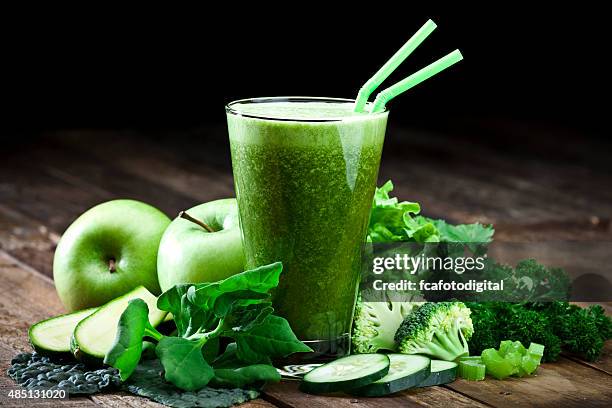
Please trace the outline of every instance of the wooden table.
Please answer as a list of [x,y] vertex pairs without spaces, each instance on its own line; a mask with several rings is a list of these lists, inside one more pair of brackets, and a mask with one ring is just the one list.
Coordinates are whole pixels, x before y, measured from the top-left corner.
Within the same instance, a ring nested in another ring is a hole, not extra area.
[[[201,128],[188,133],[71,131],[40,135],[3,147],[0,177],[0,406],[19,406],[21,401],[8,399],[7,394],[16,385],[4,374],[10,360],[17,352],[28,351],[27,329],[33,322],[64,311],[54,290],[51,274],[53,252],[62,232],[79,214],[97,203],[118,197],[138,199],[156,206],[171,216],[198,203],[234,195],[224,128]],[[610,221],[612,214],[612,176],[608,168],[600,168],[597,159],[605,159],[606,150],[574,146],[570,149],[549,141],[576,136],[532,129],[515,129],[512,124],[482,123],[482,134],[477,138],[459,133],[450,138],[445,135],[389,128],[380,180],[393,179],[399,198],[421,202],[426,214],[459,222],[493,222],[498,240],[530,241],[547,239],[612,240]],[[493,406],[497,407],[524,406],[612,406],[612,342],[608,342],[603,357],[595,363],[587,363],[565,355],[555,364],[544,364],[533,378],[477,382],[457,381],[446,386],[413,390],[386,398],[319,397],[300,393],[295,383],[285,382],[268,387],[261,398],[244,405],[248,407],[318,407]],[[103,394],[85,398],[35,402],[49,406],[160,406],[147,400],[124,394]],[[524,136],[520,143],[507,143],[516,137],[517,132]],[[540,132],[538,139],[530,136],[533,132]]]

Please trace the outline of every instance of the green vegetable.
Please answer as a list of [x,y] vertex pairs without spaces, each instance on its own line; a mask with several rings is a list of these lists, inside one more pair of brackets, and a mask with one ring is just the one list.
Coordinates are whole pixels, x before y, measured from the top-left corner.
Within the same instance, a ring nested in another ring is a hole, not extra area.
[[549,316],[536,310],[529,309],[523,304],[500,302],[485,302],[481,303],[467,302],[466,304],[472,311],[471,317],[474,325],[474,335],[469,341],[470,350],[475,354],[481,353],[484,349],[497,347],[502,340],[509,339],[517,340],[524,344],[528,344],[534,342],[545,346],[543,361],[556,361],[561,350],[561,341],[553,330],[553,326]]
[[390,242],[399,241],[424,242],[439,242],[439,234],[434,225],[430,222],[423,219],[415,219],[414,216],[420,212],[420,204],[411,202],[400,202],[396,197],[390,198],[389,194],[393,189],[392,181],[388,181],[375,191],[368,232],[368,241],[373,242]]
[[458,368],[458,375],[462,378],[472,381],[477,381],[484,380],[486,373],[486,368],[483,363],[472,360],[460,360]]
[[407,316],[400,326],[395,336],[395,340],[399,343],[399,352],[406,354],[423,354],[446,361],[453,361],[462,355],[470,355],[467,342],[473,333],[473,328],[469,310],[462,302],[439,302],[437,303],[426,303]]
[[483,351],[481,356],[482,360],[486,367],[486,372],[498,379],[503,379],[513,375],[521,377],[532,374],[536,370],[540,363],[541,358],[544,354],[545,346],[531,342],[529,349],[526,349],[521,342],[517,341],[504,340],[500,343],[499,350],[491,348]]
[[[148,320],[151,322],[151,326],[157,326],[163,321],[167,313],[156,307],[157,298],[144,287],[140,286],[98,308],[98,310],[79,322],[75,328],[71,340],[71,350],[76,358],[88,364],[97,365],[102,363],[107,353],[113,348],[117,338],[121,316],[132,299],[142,299],[147,303],[149,312]],[[127,331],[123,330],[124,335],[127,335]],[[123,345],[127,341],[122,340]]]
[[156,348],[156,352],[165,370],[165,379],[181,389],[189,391],[194,391],[200,389],[209,383],[214,376],[214,370],[204,359],[202,351],[202,347],[207,339],[204,337],[198,340],[193,340],[177,337],[165,337],[161,339]]
[[147,304],[141,298],[129,300],[126,310],[121,315],[119,320],[116,339],[112,347],[105,356],[104,363],[118,369],[122,380],[126,379],[132,374],[138,363],[143,350],[143,337],[148,336],[158,341],[162,336],[156,329],[151,326],[148,319],[149,310]]
[[427,357],[416,355],[394,354],[388,354],[390,361],[390,366],[388,374],[380,379],[362,387],[348,391],[353,395],[371,397],[377,397],[391,394],[419,386],[424,381],[431,375],[431,360]]
[[491,242],[494,232],[492,225],[484,225],[479,223],[458,225],[452,225],[443,220],[436,220],[418,215],[421,209],[419,203],[409,202],[401,202],[395,197],[390,197],[389,193],[394,189],[391,181],[387,181],[384,185],[376,189],[371,212],[368,233],[368,242],[395,242],[399,241],[425,243],[448,242],[473,243],[487,243]]
[[535,343],[532,342],[529,347],[528,351],[531,355],[538,356],[541,358],[544,354],[544,352],[545,346]]
[[551,323],[551,328],[555,335],[559,337],[563,349],[588,361],[594,361],[598,359],[604,346],[604,342],[612,337],[612,320],[606,315],[602,307],[598,305],[594,305],[584,308],[564,302],[557,301],[538,304],[532,304],[528,305],[535,313],[539,313],[547,318]]
[[423,223],[428,222],[434,225],[438,232],[441,242],[472,243],[488,243],[492,241],[494,232],[492,225],[484,225],[479,223],[452,225],[441,219],[435,220],[420,216],[415,217],[419,223]]
[[249,384],[260,381],[263,382],[279,382],[281,377],[276,368],[270,365],[258,364],[235,368],[220,368],[214,370],[215,375],[210,384],[211,385],[216,387],[235,388],[241,388]]
[[36,352],[44,355],[69,357],[71,355],[70,344],[70,340],[75,327],[82,320],[90,315],[98,309],[92,308],[58,316],[41,321],[31,326],[28,332],[29,340]]
[[458,361],[470,361],[478,363],[482,363],[482,357],[479,355],[475,355],[473,356],[464,356],[460,357]]
[[[140,358],[140,350],[137,345],[146,335],[158,341],[155,351],[165,371],[165,379],[181,389],[192,391],[200,389],[213,381],[218,384],[230,385],[238,383],[242,386],[264,380],[278,380],[278,376],[271,374],[271,359],[285,356],[297,352],[313,351],[298,340],[285,319],[271,314],[273,310],[268,292],[277,285],[282,268],[280,262],[238,274],[218,282],[189,285],[178,285],[163,293],[157,301],[158,308],[172,313],[177,327],[177,337],[167,336],[152,332],[145,313],[137,311],[137,303],[131,304],[126,308],[120,320],[120,328],[114,346],[107,357],[109,363],[122,371],[122,375],[127,378]],[[217,356],[218,341],[221,337],[234,339],[234,343],[221,356]],[[220,378],[215,378],[217,369],[227,369],[231,371],[219,371]]]
[[382,349],[393,351],[397,351],[397,344],[394,338],[396,332],[404,319],[412,312],[414,308],[422,304],[414,302],[398,302],[390,301],[386,302],[378,301],[363,301],[361,295],[357,299],[354,318],[352,339],[353,351],[357,353],[373,353]]
[[425,387],[446,384],[452,382],[456,379],[458,368],[458,364],[454,362],[445,361],[441,360],[431,360],[431,371],[430,376],[419,384],[418,387]]
[[491,348],[483,351],[481,355],[483,361],[486,367],[486,373],[491,375],[497,379],[502,380],[518,372],[518,368],[510,361],[503,356],[496,350]]
[[501,335],[500,332],[502,328],[498,318],[497,310],[493,306],[498,303],[485,303],[467,302],[466,306],[470,308],[471,312],[471,318],[473,323],[474,333],[468,342],[469,348],[473,354],[478,355],[484,350],[488,348],[494,348],[499,344]]
[[390,369],[390,360],[388,356],[384,354],[355,354],[335,360],[314,369],[305,375],[300,385],[300,390],[307,393],[316,394],[320,394],[351,390],[359,388],[372,383],[386,376]]

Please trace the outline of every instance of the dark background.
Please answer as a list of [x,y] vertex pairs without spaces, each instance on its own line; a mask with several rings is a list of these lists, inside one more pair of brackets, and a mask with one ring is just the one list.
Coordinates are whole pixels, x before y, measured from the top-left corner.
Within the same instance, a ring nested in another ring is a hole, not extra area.
[[419,10],[390,2],[385,4],[340,6],[291,3],[275,6],[227,4],[204,10],[176,9],[139,10],[136,14],[125,10],[39,10],[5,15],[2,55],[3,64],[4,136],[13,141],[15,134],[33,134],[48,130],[81,128],[167,130],[196,128],[204,125],[225,123],[223,105],[233,99],[256,96],[301,95],[353,97],[362,83],[430,17],[439,27],[384,85],[389,85],[458,47],[465,54],[462,62],[392,102],[392,123],[431,130],[442,129],[477,135],[491,123],[507,123],[511,126],[544,126],[551,132],[572,133],[563,143],[587,143],[605,138],[608,109],[609,69],[606,54],[610,49],[605,12],[592,6],[535,6],[513,2],[497,6],[441,7]]

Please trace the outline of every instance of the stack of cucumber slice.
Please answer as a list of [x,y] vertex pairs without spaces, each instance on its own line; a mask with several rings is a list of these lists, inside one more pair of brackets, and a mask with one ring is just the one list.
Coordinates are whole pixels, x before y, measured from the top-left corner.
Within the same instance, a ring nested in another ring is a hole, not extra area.
[[344,392],[358,396],[376,397],[383,396],[416,387],[423,387],[444,384],[454,380],[457,372],[457,363],[434,360],[424,356],[401,354],[357,354],[339,359],[314,369],[304,376],[300,389],[305,392],[315,394],[321,394],[337,392]]

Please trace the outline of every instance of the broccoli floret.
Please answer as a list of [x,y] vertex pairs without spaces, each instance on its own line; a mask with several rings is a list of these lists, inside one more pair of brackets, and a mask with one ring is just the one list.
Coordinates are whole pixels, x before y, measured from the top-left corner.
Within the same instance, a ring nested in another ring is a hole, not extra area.
[[405,318],[396,333],[395,339],[399,344],[399,352],[406,354],[425,354],[443,360],[452,361],[463,355],[469,355],[468,342],[473,333],[473,327],[470,315],[471,311],[462,302],[439,302],[437,303],[425,303]]
[[360,353],[374,353],[381,349],[395,351],[397,347],[394,336],[398,328],[406,316],[410,314],[415,307],[423,303],[417,302],[373,301],[362,301],[362,297],[359,296],[356,305],[352,339],[353,352]]

